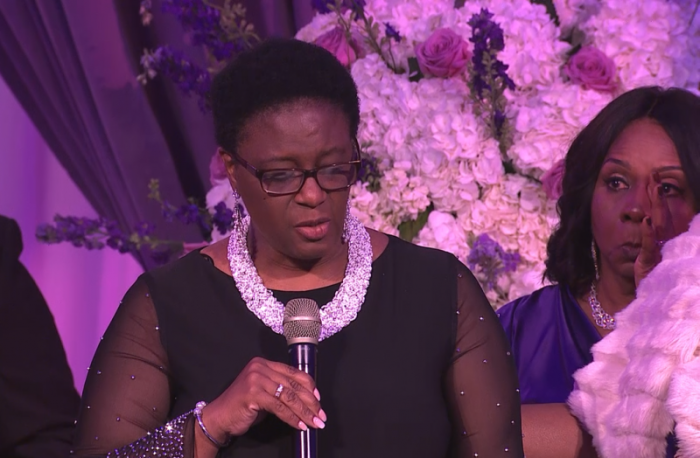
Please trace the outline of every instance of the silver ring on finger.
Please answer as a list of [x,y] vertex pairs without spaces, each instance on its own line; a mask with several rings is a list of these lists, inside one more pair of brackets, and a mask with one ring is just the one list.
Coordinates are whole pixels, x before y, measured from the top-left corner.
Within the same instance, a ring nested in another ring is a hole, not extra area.
[[274,395],[276,398],[280,398],[281,395],[284,388],[284,386],[283,384],[279,384],[274,394]]

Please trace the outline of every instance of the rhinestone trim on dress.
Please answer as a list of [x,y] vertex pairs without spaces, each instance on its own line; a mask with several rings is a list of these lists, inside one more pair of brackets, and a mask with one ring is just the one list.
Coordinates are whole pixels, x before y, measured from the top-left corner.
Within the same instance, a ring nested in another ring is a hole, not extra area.
[[115,450],[106,455],[107,458],[125,457],[126,458],[148,457],[161,458],[184,458],[184,447],[185,427],[188,419],[192,412],[189,412],[174,419],[163,426],[151,432],[148,432],[146,436],[128,445]]
[[[335,334],[355,320],[363,304],[371,276],[373,253],[369,233],[359,220],[348,213],[345,220],[344,237],[348,244],[348,262],[343,280],[332,301],[325,305],[320,309],[322,326],[319,342]],[[234,229],[229,239],[228,250],[228,258],[233,278],[238,289],[249,310],[276,333],[282,334],[284,305],[275,298],[270,290],[264,286],[250,255],[247,245],[247,236],[250,224],[250,217],[246,216],[241,220],[240,227]]]

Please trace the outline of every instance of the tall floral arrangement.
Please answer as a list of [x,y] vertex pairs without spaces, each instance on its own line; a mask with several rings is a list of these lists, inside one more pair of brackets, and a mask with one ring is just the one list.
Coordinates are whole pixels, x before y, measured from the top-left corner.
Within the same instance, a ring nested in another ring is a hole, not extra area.
[[[556,200],[561,192],[564,153],[572,139],[602,108],[621,92],[644,85],[678,86],[697,91],[700,80],[700,38],[691,20],[697,2],[687,0],[630,2],[626,0],[394,0],[310,0],[319,13],[296,37],[326,48],[348,67],[358,87],[361,104],[360,143],[366,156],[359,182],[351,188],[351,211],[368,226],[423,245],[450,251],[471,267],[495,306],[541,287],[547,239],[557,223]],[[207,67],[199,67],[176,50],[166,46],[144,52],[142,82],[163,74],[185,91],[198,97],[204,111],[210,78],[229,58],[259,41],[238,4],[209,0],[163,0],[163,8],[178,17],[196,44],[201,44],[208,53]],[[211,164],[211,189],[207,196],[208,218],[221,222],[210,234],[214,242],[228,235],[225,218],[236,205],[223,166],[215,156]],[[141,11],[144,25],[151,21],[150,0],[143,0]]]
[[[360,182],[351,189],[351,210],[365,225],[418,243],[452,252],[471,267],[495,306],[541,287],[547,240],[558,220],[556,208],[563,172],[563,157],[573,137],[608,103],[621,92],[644,85],[678,86],[697,91],[700,75],[697,35],[689,33],[689,10],[665,0],[626,1],[620,0],[556,0],[551,10],[527,0],[472,0],[455,4],[453,0],[347,0],[343,2],[325,2],[312,22],[296,34],[298,39],[319,44],[335,54],[347,66],[357,84],[361,102],[360,144],[377,165],[372,181]],[[228,184],[223,178],[210,192],[212,205],[223,196]]]

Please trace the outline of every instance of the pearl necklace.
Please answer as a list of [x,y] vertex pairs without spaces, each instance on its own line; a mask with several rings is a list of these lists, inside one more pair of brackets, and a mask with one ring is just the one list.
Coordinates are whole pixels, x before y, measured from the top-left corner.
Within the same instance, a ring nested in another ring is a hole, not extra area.
[[607,330],[614,330],[616,327],[616,321],[614,317],[606,312],[605,311],[600,304],[597,297],[597,292],[594,284],[592,282],[590,293],[588,299],[589,304],[592,310],[592,315],[597,326]]
[[[371,275],[373,255],[369,233],[359,220],[348,213],[346,217],[344,234],[348,244],[348,262],[343,280],[332,301],[320,309],[322,325],[320,340],[330,337],[355,320],[363,304]],[[283,334],[283,324],[284,304],[277,300],[269,289],[264,286],[250,255],[247,245],[247,236],[250,225],[250,216],[245,216],[238,227],[230,234],[228,246],[228,257],[233,279],[248,309],[276,333]]]

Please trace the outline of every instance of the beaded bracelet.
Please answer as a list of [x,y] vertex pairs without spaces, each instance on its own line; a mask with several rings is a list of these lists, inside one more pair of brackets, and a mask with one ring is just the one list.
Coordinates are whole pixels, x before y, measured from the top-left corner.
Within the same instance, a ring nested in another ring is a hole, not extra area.
[[201,401],[196,404],[195,410],[194,408],[193,412],[195,417],[202,431],[207,438],[218,448],[223,448],[228,446],[231,442],[230,438],[224,443],[220,442],[209,433],[202,420],[202,414],[203,408],[207,405],[205,401]]

